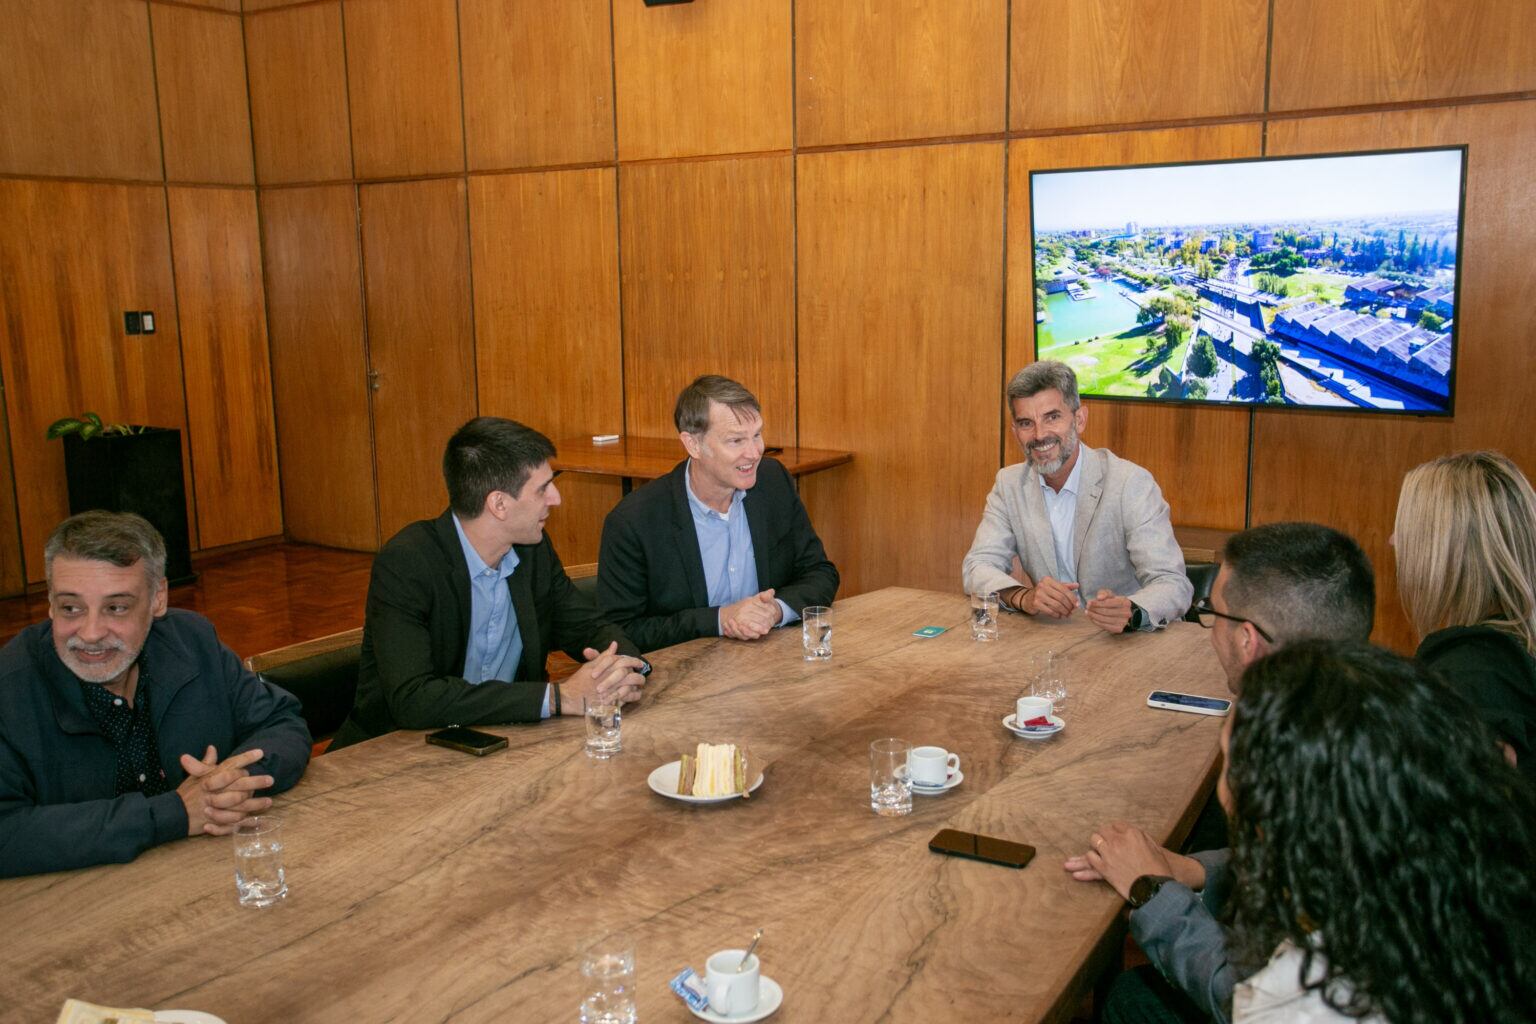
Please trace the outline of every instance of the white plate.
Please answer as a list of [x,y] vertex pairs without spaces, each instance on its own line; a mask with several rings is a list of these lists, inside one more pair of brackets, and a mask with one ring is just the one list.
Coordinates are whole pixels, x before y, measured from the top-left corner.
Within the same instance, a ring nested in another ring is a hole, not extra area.
[[[677,790],[680,767],[680,759],[658,766],[649,774],[647,781],[650,788],[659,795],[683,802],[701,804],[711,804],[741,799],[741,794],[736,794],[717,797],[701,797],[679,794]],[[760,772],[748,791],[755,792],[762,784],[764,775]]]
[[703,1010],[694,1010],[691,1006],[687,1007],[693,1015],[712,1024],[749,1024],[762,1020],[775,1012],[782,1005],[783,991],[780,985],[767,976],[760,976],[758,1007],[746,1014],[727,1016],[715,1013],[707,1008]]
[[174,1009],[154,1011],[155,1021],[159,1024],[227,1024],[223,1019],[211,1014],[202,1011]]
[[1016,714],[1010,713],[1003,718],[1002,725],[1017,737],[1033,740],[1048,738],[1061,731],[1065,724],[1063,720],[1054,714],[1047,716],[1053,727],[1046,729],[1023,729],[1015,726]]
[[929,796],[942,794],[958,786],[964,779],[963,772],[958,769],[949,777],[945,784],[937,786],[921,784],[914,781],[911,786],[914,794]]

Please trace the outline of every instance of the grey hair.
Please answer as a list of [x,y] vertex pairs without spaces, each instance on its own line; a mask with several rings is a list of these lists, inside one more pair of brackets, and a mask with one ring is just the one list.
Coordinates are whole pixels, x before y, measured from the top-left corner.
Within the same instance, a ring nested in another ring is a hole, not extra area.
[[71,516],[55,528],[45,544],[45,574],[51,588],[53,561],[60,555],[105,562],[121,567],[128,567],[142,561],[152,589],[157,588],[165,576],[166,548],[159,531],[145,519],[135,513],[92,510]]
[[705,375],[697,378],[680,393],[674,409],[674,422],[679,432],[701,435],[708,431],[710,401],[721,404],[732,410],[739,418],[746,409],[761,417],[761,407],[755,396],[738,382],[719,375]]
[[1060,392],[1069,410],[1075,412],[1080,406],[1077,377],[1074,370],[1065,363],[1054,360],[1041,360],[1023,368],[1012,377],[1006,389],[1007,400],[1011,408],[1013,400],[1031,397],[1040,392],[1054,388]]

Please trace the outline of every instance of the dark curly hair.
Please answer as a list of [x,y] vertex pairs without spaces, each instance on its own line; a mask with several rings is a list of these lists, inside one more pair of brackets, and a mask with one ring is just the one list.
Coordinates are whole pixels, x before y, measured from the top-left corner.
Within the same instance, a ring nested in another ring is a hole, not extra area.
[[1228,761],[1235,885],[1230,910],[1235,957],[1250,965],[1262,965],[1285,939],[1304,952],[1300,980],[1342,1014],[1379,1014],[1395,1024],[1531,1020],[1536,1004],[1536,793],[1505,761],[1493,736],[1453,691],[1418,664],[1369,645],[1301,640],[1249,666],[1232,725]]

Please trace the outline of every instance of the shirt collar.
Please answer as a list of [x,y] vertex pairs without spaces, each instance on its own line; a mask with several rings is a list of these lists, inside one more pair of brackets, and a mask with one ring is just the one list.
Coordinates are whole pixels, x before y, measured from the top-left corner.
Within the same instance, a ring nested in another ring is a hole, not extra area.
[[741,489],[734,490],[730,507],[728,511],[722,514],[702,501],[696,494],[691,484],[691,467],[692,461],[690,457],[685,468],[685,490],[690,506],[694,513],[696,518],[700,515],[723,521],[729,521],[731,513],[742,505],[746,492]]
[[1079,445],[1074,466],[1060,491],[1056,492],[1047,482],[1044,474],[1037,473],[1041,486],[1048,496],[1054,497],[1059,494],[1064,495],[1069,493],[1074,496],[1078,494],[1080,479],[1082,472],[1084,460],[1082,456],[1083,448]]
[[469,575],[472,580],[494,574],[498,581],[506,580],[515,570],[520,561],[514,549],[510,548],[497,568],[493,569],[486,564],[468,538],[456,513],[452,513],[451,517],[464,554]]

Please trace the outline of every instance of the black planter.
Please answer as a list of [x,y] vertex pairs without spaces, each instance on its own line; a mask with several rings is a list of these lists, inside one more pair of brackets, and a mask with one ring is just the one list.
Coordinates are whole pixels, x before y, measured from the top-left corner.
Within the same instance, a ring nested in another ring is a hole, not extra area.
[[167,548],[166,574],[171,585],[192,582],[197,576],[191,570],[189,537],[180,435],[177,429],[149,427],[141,433],[101,435],[86,441],[74,435],[63,436],[70,514],[97,509],[140,514],[160,531]]

